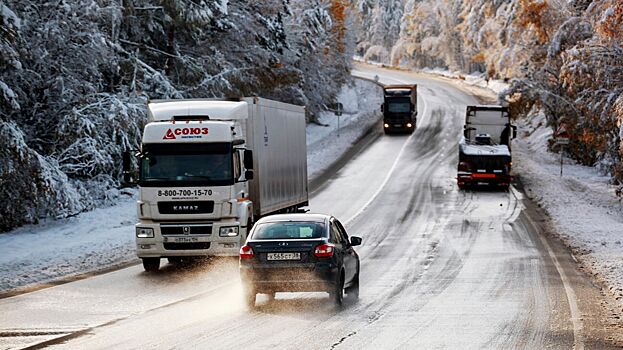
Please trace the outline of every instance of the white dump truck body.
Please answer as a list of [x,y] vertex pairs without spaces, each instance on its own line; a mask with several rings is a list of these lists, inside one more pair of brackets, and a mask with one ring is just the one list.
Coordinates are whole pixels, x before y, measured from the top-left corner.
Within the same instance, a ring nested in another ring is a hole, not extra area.
[[155,263],[162,257],[172,257],[216,255],[236,256],[253,220],[274,212],[293,211],[308,204],[305,117],[305,107],[254,97],[234,101],[212,100],[178,100],[156,101],[149,104],[150,121],[145,127],[140,155],[140,198],[138,202],[137,253],[143,260],[146,269],[153,269]]

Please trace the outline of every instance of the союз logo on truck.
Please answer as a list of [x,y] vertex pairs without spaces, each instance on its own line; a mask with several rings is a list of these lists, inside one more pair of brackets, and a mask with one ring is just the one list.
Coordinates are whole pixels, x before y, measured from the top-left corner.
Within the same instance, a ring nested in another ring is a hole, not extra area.
[[163,138],[163,140],[176,139],[176,135],[181,136],[185,138],[184,136],[191,135],[204,135],[208,134],[208,128],[204,127],[205,128],[192,128],[186,127],[184,128],[168,129]]

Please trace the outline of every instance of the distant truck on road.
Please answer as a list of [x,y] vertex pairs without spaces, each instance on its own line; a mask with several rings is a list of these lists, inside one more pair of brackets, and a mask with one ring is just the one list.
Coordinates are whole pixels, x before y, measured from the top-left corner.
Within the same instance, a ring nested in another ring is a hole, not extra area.
[[508,188],[512,180],[511,169],[512,164],[511,149],[511,140],[516,137],[516,127],[512,125],[509,111],[507,107],[488,105],[490,106],[467,106],[463,137],[459,144],[459,157],[457,181],[459,188],[463,189],[473,185],[493,185]]
[[160,259],[166,257],[173,263],[186,257],[203,256],[238,256],[253,222],[263,216],[274,213],[296,212],[308,203],[305,107],[254,97],[235,100],[168,100],[154,101],[148,105],[151,121],[145,126],[139,158],[139,177],[140,197],[138,203],[139,222],[136,226],[136,247],[138,257],[142,259],[146,271],[159,270]]
[[384,101],[380,108],[383,113],[383,121],[384,131],[386,134],[394,132],[404,132],[411,133],[415,130],[417,122],[417,85],[388,85],[384,86]]

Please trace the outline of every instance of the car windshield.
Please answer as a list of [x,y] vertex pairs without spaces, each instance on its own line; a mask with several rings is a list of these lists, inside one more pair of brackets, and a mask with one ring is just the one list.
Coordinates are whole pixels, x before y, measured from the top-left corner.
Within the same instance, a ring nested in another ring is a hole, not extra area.
[[309,239],[320,238],[324,236],[325,228],[324,224],[320,222],[271,222],[269,223],[261,223],[256,226],[253,234],[252,239],[259,240],[286,239]]
[[141,171],[140,186],[193,186],[202,185],[206,186],[231,185],[234,179],[233,172],[233,162],[231,144],[227,143],[213,143],[211,144],[180,144],[158,145],[146,145],[143,150],[144,155],[141,160]]
[[388,100],[388,112],[393,113],[406,113],[410,112],[411,108],[410,100],[408,99],[401,98],[399,99],[394,99]]

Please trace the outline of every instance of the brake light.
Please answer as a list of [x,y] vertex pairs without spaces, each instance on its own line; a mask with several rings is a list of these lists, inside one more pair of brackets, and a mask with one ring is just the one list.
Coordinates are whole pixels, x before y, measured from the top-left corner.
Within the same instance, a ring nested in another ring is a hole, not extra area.
[[460,162],[458,166],[458,170],[461,171],[468,172],[472,171],[472,164],[468,162]]
[[245,245],[240,248],[239,255],[241,259],[250,259],[254,257],[254,253],[252,248],[250,246],[246,245]]
[[318,246],[317,246],[314,251],[314,255],[317,257],[332,257],[334,252],[334,245],[332,244],[323,244]]

